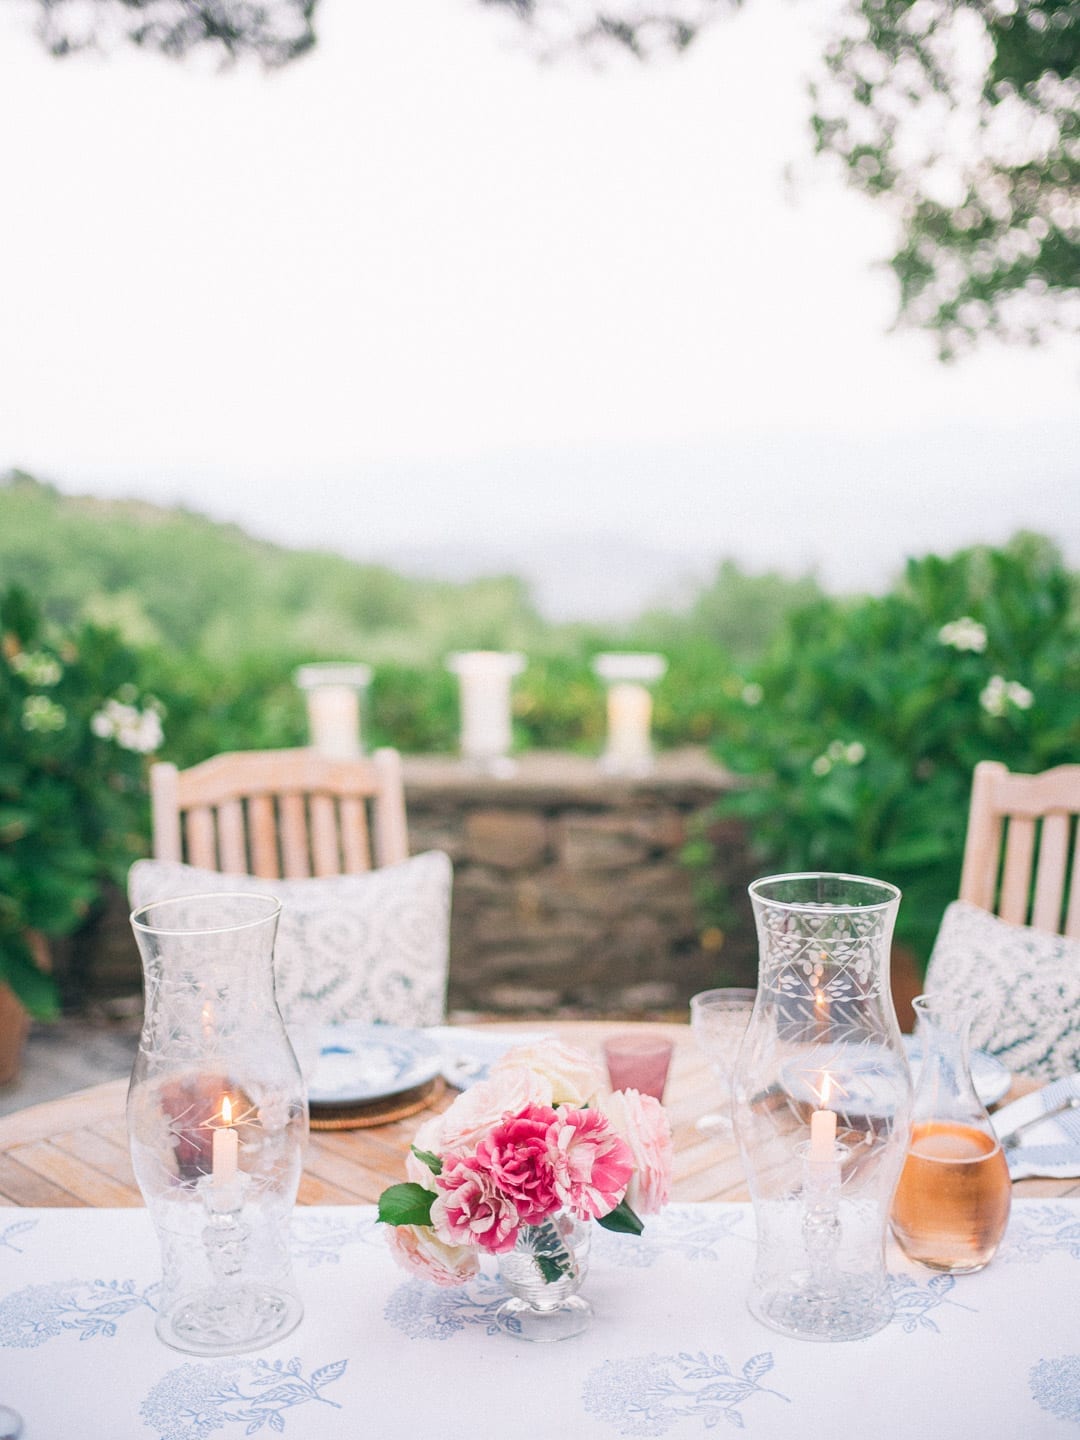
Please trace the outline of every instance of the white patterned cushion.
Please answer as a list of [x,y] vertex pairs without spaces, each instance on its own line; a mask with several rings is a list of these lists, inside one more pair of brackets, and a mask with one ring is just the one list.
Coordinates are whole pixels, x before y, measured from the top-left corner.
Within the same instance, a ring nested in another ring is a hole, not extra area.
[[362,874],[307,879],[261,880],[246,875],[224,874],[173,862],[139,860],[131,868],[128,879],[129,898],[134,909],[159,900],[197,894],[248,891],[276,896],[283,904],[275,947],[275,985],[279,1007],[285,1019],[337,1023],[349,1020],[416,1026],[439,1024],[445,1017],[452,868],[447,855],[432,851]]
[[1080,942],[1024,926],[1013,925],[971,904],[957,900],[946,908],[928,967],[925,992],[956,1004],[970,1004],[977,1013],[971,1031],[972,1045],[999,1057],[1012,1072],[1050,1081],[1080,1071]]

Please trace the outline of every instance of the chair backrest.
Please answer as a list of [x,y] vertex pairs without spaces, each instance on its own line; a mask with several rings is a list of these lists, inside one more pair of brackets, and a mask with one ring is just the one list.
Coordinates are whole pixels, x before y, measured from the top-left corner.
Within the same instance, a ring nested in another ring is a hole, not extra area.
[[153,853],[158,860],[184,861],[203,868],[270,879],[336,875],[360,872],[404,860],[409,855],[400,757],[395,749],[379,749],[369,758],[350,760],[329,759],[310,749],[223,753],[183,771],[166,762],[151,766],[150,781],[153,816]]
[[1059,766],[1035,775],[1011,773],[1001,762],[983,761],[975,767],[959,898],[999,915],[1004,920],[1071,937],[1080,937],[1080,842],[1077,835],[1077,817],[1080,812],[1080,764]]

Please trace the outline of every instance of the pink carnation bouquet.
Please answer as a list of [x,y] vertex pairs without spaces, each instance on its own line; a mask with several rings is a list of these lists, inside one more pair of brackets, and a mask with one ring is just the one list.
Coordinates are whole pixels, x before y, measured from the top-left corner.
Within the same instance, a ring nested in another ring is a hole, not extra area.
[[[407,1182],[389,1187],[379,1198],[379,1219],[387,1224],[391,1251],[403,1267],[440,1286],[461,1285],[477,1272],[479,1253],[500,1254],[514,1248],[524,1227],[542,1227],[561,1211],[617,1232],[641,1234],[641,1214],[658,1213],[670,1194],[673,1150],[669,1122],[659,1101],[633,1090],[602,1094],[603,1072],[590,1056],[554,1040],[509,1050],[485,1079],[462,1093],[444,1113],[420,1127],[406,1164]],[[570,1260],[555,1254],[545,1258],[543,1273],[549,1283],[560,1278]]]

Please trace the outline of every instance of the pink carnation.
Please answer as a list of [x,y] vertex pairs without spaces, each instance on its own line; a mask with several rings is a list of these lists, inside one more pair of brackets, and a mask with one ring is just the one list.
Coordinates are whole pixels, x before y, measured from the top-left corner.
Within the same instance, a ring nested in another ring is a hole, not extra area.
[[390,1225],[384,1230],[393,1258],[405,1269],[438,1286],[447,1287],[461,1285],[478,1272],[478,1265],[475,1253],[472,1249],[444,1244],[430,1227],[407,1225],[396,1226]]
[[431,1208],[432,1225],[440,1239],[448,1244],[477,1246],[492,1253],[501,1253],[514,1247],[521,1222],[513,1201],[500,1190],[490,1172],[473,1157],[451,1155],[444,1158],[444,1168],[435,1181],[437,1194]]
[[669,1121],[662,1104],[653,1097],[631,1089],[615,1092],[601,1099],[600,1107],[618,1134],[628,1143],[636,1170],[629,1183],[625,1199],[638,1215],[658,1213],[669,1199],[673,1164],[673,1146]]
[[522,1223],[537,1223],[558,1208],[559,1202],[555,1187],[555,1178],[549,1153],[549,1131],[556,1118],[555,1110],[546,1106],[530,1106],[521,1114],[505,1120],[476,1148],[476,1165],[487,1170],[500,1191],[512,1201]]
[[614,1209],[622,1199],[633,1170],[633,1158],[627,1143],[617,1135],[601,1112],[566,1107],[559,1110],[549,1133],[549,1143],[557,1193],[561,1202],[578,1218],[584,1220],[599,1218]]

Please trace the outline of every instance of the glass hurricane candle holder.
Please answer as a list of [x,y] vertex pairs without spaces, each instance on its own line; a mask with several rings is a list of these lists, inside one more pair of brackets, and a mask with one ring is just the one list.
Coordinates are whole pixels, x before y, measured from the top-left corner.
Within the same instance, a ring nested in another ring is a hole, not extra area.
[[891,1200],[906,1154],[912,1109],[912,1084],[889,988],[889,948],[900,894],[892,885],[860,877],[810,873],[757,880],[750,888],[760,949],[758,995],[739,1054],[734,1080],[735,1126],[755,1212],[757,1249],[749,1306],[766,1325],[795,1337],[818,1340],[857,1339],[881,1329],[893,1315],[884,1257]]
[[131,918],[144,969],[145,1015],[127,1100],[128,1128],[135,1175],[161,1244],[163,1278],[156,1329],[165,1344],[196,1355],[223,1355],[258,1349],[291,1333],[303,1315],[290,1261],[289,1227],[299,1181],[308,1123],[304,1084],[273,996],[273,944],[281,905],[273,898],[259,895],[217,894],[157,902],[135,911]]

